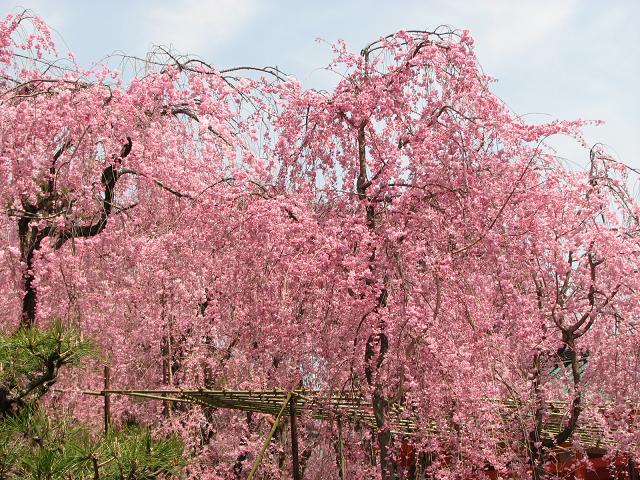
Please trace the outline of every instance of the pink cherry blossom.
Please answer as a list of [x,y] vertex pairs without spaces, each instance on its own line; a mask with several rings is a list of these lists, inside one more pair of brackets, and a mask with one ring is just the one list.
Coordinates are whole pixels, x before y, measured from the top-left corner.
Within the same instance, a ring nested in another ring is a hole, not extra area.
[[[554,447],[570,442],[579,450],[585,442],[576,432],[590,425],[608,442],[609,453],[640,460],[640,435],[637,416],[640,371],[638,203],[626,191],[625,168],[596,147],[590,151],[591,169],[585,172],[565,169],[546,142],[553,135],[567,135],[582,143],[580,119],[529,126],[491,92],[492,78],[480,71],[469,32],[399,32],[371,44],[358,54],[337,42],[330,68],[344,75],[332,92],[313,91],[275,71],[225,70],[192,58],[156,55],[141,74],[129,80],[104,66],[85,71],[67,53],[61,63],[45,23],[17,15],[0,22],[0,323],[5,330],[63,319],[99,343],[116,388],[290,389],[296,387],[360,395],[373,405],[377,428],[344,423],[347,478],[400,478],[402,442],[415,453],[416,464],[439,478],[485,478],[488,466],[505,475],[541,479]],[[113,397],[116,421],[134,420],[181,433],[189,444],[191,478],[245,478],[269,424],[265,415],[177,406]],[[48,403],[96,426],[101,420],[100,403],[80,390],[101,388],[101,366],[90,363],[63,376]],[[335,448],[337,423],[302,417],[300,423],[305,478],[338,478]],[[290,478],[286,432],[275,440],[262,463],[262,478]],[[390,431],[394,404],[417,426],[406,441]],[[540,431],[551,415],[563,415],[559,433]],[[550,400],[557,401],[559,412],[551,412]],[[509,402],[508,412],[496,399]]]

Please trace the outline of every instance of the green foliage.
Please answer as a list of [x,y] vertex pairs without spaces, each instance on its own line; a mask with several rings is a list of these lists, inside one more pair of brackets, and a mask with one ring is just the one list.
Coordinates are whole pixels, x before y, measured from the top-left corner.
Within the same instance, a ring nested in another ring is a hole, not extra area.
[[23,328],[9,335],[0,335],[0,382],[4,382],[11,378],[17,378],[23,376],[28,376],[42,369],[44,364],[48,358],[58,358],[66,365],[76,365],[81,358],[95,355],[96,350],[92,342],[83,339],[77,330],[65,327],[59,322],[53,322],[50,327],[45,330],[38,330],[34,328]]
[[33,480],[57,479],[64,480],[90,479],[107,480],[146,480],[162,478],[179,478],[184,464],[182,457],[183,445],[177,436],[155,439],[147,429],[136,427],[113,431],[104,437],[94,435],[86,428],[69,418],[51,419],[42,408],[31,407],[23,409],[18,415],[9,415],[0,421],[0,480],[26,479]]
[[65,327],[55,321],[47,330],[23,329],[8,335],[0,335],[0,480],[71,480],[82,479],[105,480],[142,480],[175,478],[179,476],[183,466],[182,454],[183,446],[178,436],[156,439],[144,428],[128,428],[110,432],[105,436],[94,435],[90,429],[67,417],[52,417],[36,402],[57,379],[60,367],[77,365],[83,358],[96,355],[97,350],[91,341],[83,339],[79,331]]
[[97,351],[92,341],[84,340],[78,330],[65,327],[59,322],[54,322],[45,330],[38,330],[34,328],[24,328],[8,335],[0,335],[0,416],[16,411],[27,403],[35,401],[41,397],[57,379],[59,368],[78,364],[81,359],[90,356],[95,356]]

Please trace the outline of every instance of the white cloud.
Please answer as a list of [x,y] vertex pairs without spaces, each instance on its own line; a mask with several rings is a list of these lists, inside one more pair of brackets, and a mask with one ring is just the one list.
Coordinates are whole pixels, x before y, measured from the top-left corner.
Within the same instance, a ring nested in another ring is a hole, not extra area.
[[521,53],[543,41],[549,41],[553,32],[563,27],[571,18],[577,5],[577,0],[492,0],[472,2],[460,0],[449,3],[452,16],[460,20],[459,26],[468,25],[473,28],[472,34],[477,38],[481,45],[484,59],[489,63],[497,63],[515,54]]
[[143,46],[147,48],[152,44],[158,44],[170,46],[183,53],[200,53],[217,48],[234,38],[257,13],[257,7],[255,0],[180,0],[166,3],[156,2],[151,9],[146,8],[146,17],[142,23],[143,31],[139,34],[147,44]]

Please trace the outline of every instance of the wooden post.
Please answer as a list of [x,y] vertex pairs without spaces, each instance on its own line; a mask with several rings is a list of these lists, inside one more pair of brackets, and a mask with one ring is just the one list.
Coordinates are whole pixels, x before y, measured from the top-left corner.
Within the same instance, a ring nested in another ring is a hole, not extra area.
[[631,459],[628,460],[628,465],[629,479],[632,480],[638,480],[638,471],[635,467],[635,462]]
[[346,480],[346,467],[343,447],[344,443],[342,431],[342,422],[340,416],[337,417],[338,437],[338,456],[339,476],[340,480]]
[[293,474],[293,480],[301,480],[299,459],[298,454],[297,422],[295,409],[296,405],[296,397],[294,394],[289,401],[290,418],[291,438],[292,464]]
[[291,398],[293,392],[289,392],[284,401],[279,412],[274,420],[273,426],[266,437],[263,445],[255,460],[251,470],[246,480],[252,480],[254,476],[257,471],[260,464],[263,456],[270,443],[274,433],[278,426],[280,418],[281,417]]
[[104,431],[105,435],[107,434],[110,426],[111,421],[110,402],[110,395],[106,391],[110,390],[110,367],[105,365],[104,368],[104,389],[103,393],[104,399]]
[[[161,347],[163,374],[163,383],[169,387],[173,387],[173,375],[172,368],[173,360],[171,326],[171,318],[169,318],[168,326],[167,328],[168,332],[166,336],[163,337]],[[164,401],[164,414],[170,419],[172,415],[172,402]]]

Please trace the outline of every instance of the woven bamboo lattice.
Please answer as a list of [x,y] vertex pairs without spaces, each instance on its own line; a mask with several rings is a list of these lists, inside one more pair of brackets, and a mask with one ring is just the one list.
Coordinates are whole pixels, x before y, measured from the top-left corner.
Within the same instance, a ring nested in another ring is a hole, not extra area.
[[[220,409],[228,409],[278,415],[290,392],[282,390],[200,390],[115,390],[89,391],[84,393],[95,395],[122,395],[144,399],[191,403],[206,407]],[[328,395],[320,391],[295,390],[291,392],[296,398],[295,408],[296,416],[308,416],[314,419],[325,419],[338,418],[375,430],[376,424],[372,404],[361,396],[338,394]],[[414,434],[418,429],[415,416],[410,415],[404,408],[398,405],[390,405],[387,424],[391,431],[398,434]],[[547,402],[548,419],[544,429],[544,434],[553,435],[559,433],[566,418],[567,403],[559,401]],[[586,446],[601,448],[609,443],[603,436],[602,430],[594,426],[582,425],[577,428],[575,433]],[[519,406],[513,401],[482,400],[499,409],[505,422],[511,422]],[[433,432],[437,431],[436,422],[430,422],[428,429]],[[289,416],[288,408],[283,415]]]

